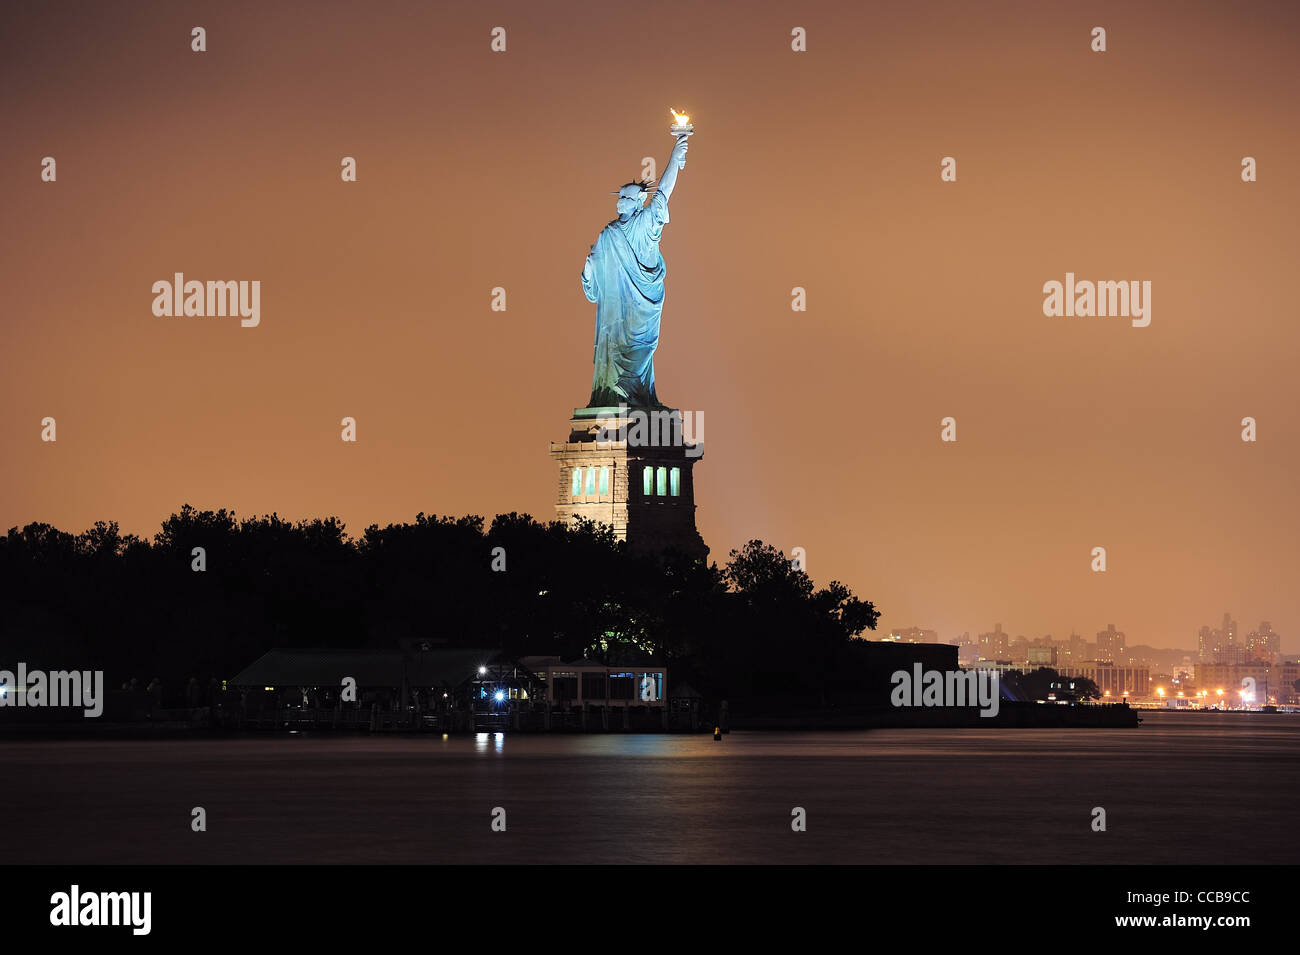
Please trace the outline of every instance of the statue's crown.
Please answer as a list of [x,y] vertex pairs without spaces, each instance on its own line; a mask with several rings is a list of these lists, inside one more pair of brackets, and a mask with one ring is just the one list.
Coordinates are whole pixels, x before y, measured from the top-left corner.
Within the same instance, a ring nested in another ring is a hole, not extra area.
[[621,196],[623,190],[631,187],[635,187],[639,188],[641,192],[649,192],[657,180],[643,179],[626,183],[617,191],[609,194],[615,196]]

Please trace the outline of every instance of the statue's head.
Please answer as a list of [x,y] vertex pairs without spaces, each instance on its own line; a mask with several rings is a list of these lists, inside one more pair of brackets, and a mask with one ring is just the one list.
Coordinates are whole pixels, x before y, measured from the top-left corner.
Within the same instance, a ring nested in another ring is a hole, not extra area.
[[626,218],[634,213],[642,207],[652,183],[649,179],[624,184],[617,194],[616,210],[621,217]]

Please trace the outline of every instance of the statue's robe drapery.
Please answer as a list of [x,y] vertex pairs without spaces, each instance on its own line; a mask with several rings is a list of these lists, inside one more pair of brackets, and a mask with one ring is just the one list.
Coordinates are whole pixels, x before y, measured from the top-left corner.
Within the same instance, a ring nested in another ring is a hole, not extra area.
[[594,368],[590,407],[618,406],[622,402],[633,408],[662,408],[655,391],[653,360],[658,343],[664,295],[665,264],[658,248],[664,225],[669,221],[668,203],[662,193],[655,192],[647,205],[633,214],[625,223],[615,219],[602,230],[584,268],[581,285],[588,300],[597,304],[593,362]]

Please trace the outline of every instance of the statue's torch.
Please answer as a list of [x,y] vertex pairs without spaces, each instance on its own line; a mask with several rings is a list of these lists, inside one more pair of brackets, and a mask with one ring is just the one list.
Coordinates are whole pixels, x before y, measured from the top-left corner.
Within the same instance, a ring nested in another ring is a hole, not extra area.
[[[693,135],[694,127],[690,120],[690,115],[683,113],[679,113],[671,108],[670,112],[675,120],[670,127],[670,134],[677,138]],[[684,157],[678,164],[679,170],[684,169],[685,163]]]

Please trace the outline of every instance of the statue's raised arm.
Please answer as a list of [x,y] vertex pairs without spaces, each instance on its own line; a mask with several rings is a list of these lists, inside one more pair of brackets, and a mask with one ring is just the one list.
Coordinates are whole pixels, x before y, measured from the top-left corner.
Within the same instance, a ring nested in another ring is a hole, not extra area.
[[690,133],[684,133],[678,137],[667,162],[664,172],[660,178],[657,187],[658,191],[664,195],[665,200],[669,200],[674,189],[680,169],[684,167]]

